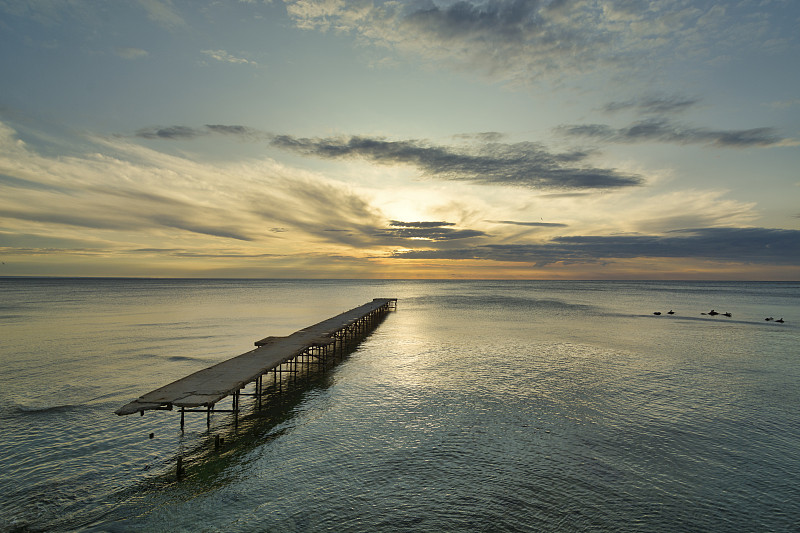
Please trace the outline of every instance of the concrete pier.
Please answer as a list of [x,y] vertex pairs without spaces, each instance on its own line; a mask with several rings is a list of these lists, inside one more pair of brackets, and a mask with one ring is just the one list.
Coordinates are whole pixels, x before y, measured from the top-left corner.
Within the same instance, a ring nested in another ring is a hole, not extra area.
[[143,414],[148,410],[172,410],[177,407],[181,413],[181,428],[184,424],[184,412],[206,412],[208,426],[216,403],[232,395],[232,407],[229,411],[238,412],[241,390],[255,382],[255,392],[250,396],[255,396],[260,405],[263,388],[263,376],[272,372],[274,381],[278,382],[278,373],[298,371],[298,365],[319,365],[323,370],[328,362],[344,352],[351,343],[367,334],[388,311],[396,308],[397,298],[377,298],[372,301],[284,337],[267,337],[255,342],[255,349],[192,374],[141,396],[115,411],[117,415]]

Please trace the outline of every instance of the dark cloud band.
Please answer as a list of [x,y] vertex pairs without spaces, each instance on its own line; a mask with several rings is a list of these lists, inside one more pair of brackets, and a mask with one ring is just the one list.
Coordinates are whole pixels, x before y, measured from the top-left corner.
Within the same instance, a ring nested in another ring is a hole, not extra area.
[[178,125],[171,126],[144,128],[137,131],[134,136],[141,138],[152,140],[189,140],[212,134],[233,136],[245,139],[263,139],[269,137],[267,133],[240,125],[206,125],[200,128]]
[[786,139],[780,137],[772,128],[757,128],[742,130],[716,130],[701,128],[684,127],[663,119],[651,119],[637,122],[627,127],[617,129],[603,124],[573,125],[564,125],[556,129],[557,133],[571,137],[580,137],[596,139],[604,142],[625,144],[652,141],[682,144],[695,144],[710,145],[720,147],[745,147],[778,145]]
[[648,97],[623,101],[617,101],[608,103],[603,109],[607,112],[616,112],[626,110],[633,110],[639,113],[646,114],[665,114],[682,112],[696,105],[700,102],[700,98],[693,98],[678,96],[662,96],[660,97]]
[[537,222],[511,221],[507,220],[488,220],[489,223],[502,224],[514,225],[532,227],[567,227],[567,224],[561,223]]
[[271,144],[276,147],[309,156],[330,159],[346,159],[361,158],[380,164],[406,164],[416,166],[427,177],[458,181],[469,181],[482,184],[508,185],[535,188],[560,189],[610,189],[636,186],[644,183],[641,177],[616,170],[582,166],[590,154],[584,151],[553,153],[537,143],[526,142],[511,144],[489,143],[460,147],[438,146],[415,140],[390,141],[383,138],[360,137],[312,138],[301,138],[285,135],[274,136]]
[[482,231],[466,229],[453,229],[454,223],[437,221],[413,222],[405,222],[392,220],[389,227],[375,233],[375,236],[382,237],[389,237],[393,239],[423,240],[437,242],[485,236],[488,235]]
[[800,265],[800,231],[796,230],[761,228],[702,228],[699,229],[675,231],[662,236],[634,235],[606,236],[568,236],[556,238],[542,244],[495,244],[448,250],[420,250],[395,253],[395,257],[411,259],[480,259],[516,262],[527,262],[543,265],[559,262],[568,263],[588,263],[614,259],[647,258],[691,258],[750,263]]

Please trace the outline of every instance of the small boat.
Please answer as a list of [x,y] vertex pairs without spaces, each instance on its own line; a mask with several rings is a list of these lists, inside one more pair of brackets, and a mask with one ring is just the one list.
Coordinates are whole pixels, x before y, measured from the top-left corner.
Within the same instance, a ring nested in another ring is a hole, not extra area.
[[673,312],[675,311],[671,310],[666,314],[672,315],[675,313]]
[[765,318],[765,321],[772,321],[775,319],[772,317],[767,317],[769,318]]
[[719,314],[719,313],[712,309],[708,314],[708,315],[713,316],[715,316]]
[[724,314],[723,312],[723,316],[730,317],[732,317],[732,314],[729,312],[725,312]]
[[661,312],[657,311],[652,314],[656,315],[661,315]]
[[785,323],[784,322],[783,318],[781,318],[775,321],[776,322],[781,323]]

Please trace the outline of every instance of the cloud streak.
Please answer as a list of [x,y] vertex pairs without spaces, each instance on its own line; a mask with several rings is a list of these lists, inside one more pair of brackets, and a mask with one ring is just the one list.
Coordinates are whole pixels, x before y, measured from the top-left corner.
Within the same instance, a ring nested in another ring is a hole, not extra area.
[[190,140],[209,135],[215,134],[236,137],[242,140],[254,141],[267,139],[273,137],[268,133],[244,126],[240,125],[211,125],[210,124],[199,128],[181,125],[141,128],[134,133],[135,137],[151,140]]
[[389,165],[403,164],[416,166],[426,177],[454,181],[467,181],[487,185],[501,185],[548,189],[616,189],[641,185],[644,181],[642,177],[612,169],[597,168],[584,164],[591,153],[583,151],[556,153],[550,152],[538,143],[526,142],[511,144],[490,143],[457,148],[433,145],[417,140],[391,141],[386,139],[355,136],[330,138],[301,138],[285,135],[276,135],[270,143],[275,147],[309,156],[327,159],[364,159],[374,163]]
[[[342,185],[302,171],[285,167],[270,160],[229,166],[197,163],[184,157],[172,156],[115,138],[92,140],[94,149],[83,155],[53,158],[38,154],[17,138],[13,130],[0,123],[0,215],[7,227],[19,227],[29,234],[72,234],[81,229],[84,234],[116,235],[121,243],[147,242],[150,238],[169,239],[179,236],[202,247],[215,242],[232,241],[243,247],[280,239],[286,242],[285,253],[294,247],[285,236],[291,232],[307,242],[310,237],[329,243],[340,243],[348,239],[325,234],[323,227],[339,227],[363,236],[361,241],[375,241],[370,235],[386,220],[357,194]],[[152,132],[155,138],[194,138],[196,130],[173,127]],[[248,130],[234,126],[207,126],[199,131],[246,135]]]
[[380,237],[390,237],[394,239],[404,239],[412,241],[429,241],[436,242],[456,240],[487,236],[483,231],[464,229],[456,229],[452,227],[455,223],[430,221],[422,222],[404,222],[394,220],[390,222],[389,228],[375,233]]
[[490,220],[486,222],[498,224],[502,224],[522,226],[531,227],[567,227],[567,224],[561,223],[535,222],[514,221],[508,220]]
[[615,128],[605,124],[565,125],[556,128],[556,133],[569,137],[587,138],[609,143],[628,144],[642,142],[660,142],[686,145],[696,144],[728,148],[762,147],[792,144],[792,140],[780,137],[774,129],[765,127],[740,130],[717,130],[684,126],[659,118],[638,121],[627,127]]
[[556,263],[593,263],[617,259],[646,258],[698,258],[728,262],[791,265],[800,265],[800,231],[796,230],[761,228],[701,228],[675,231],[663,235],[573,236],[558,237],[542,244],[490,244],[466,248],[446,250],[414,250],[394,253],[394,257],[404,259],[482,259],[501,261],[533,263],[538,266]]
[[120,57],[131,60],[146,57],[149,55],[147,51],[139,48],[129,47],[119,47],[115,49],[115,53]]
[[243,58],[235,56],[224,50],[218,49],[220,50],[203,50],[202,53],[207,56],[217,61],[228,63],[258,66],[257,62]]
[[454,181],[467,181],[487,185],[517,186],[538,189],[577,189],[596,190],[634,187],[644,183],[643,177],[613,169],[592,167],[588,162],[591,152],[576,150],[558,153],[546,149],[542,144],[533,142],[507,143],[493,142],[502,135],[494,132],[469,136],[475,143],[456,146],[437,145],[415,139],[394,141],[379,137],[353,136],[348,137],[302,138],[286,135],[276,135],[240,125],[206,125],[199,128],[180,125],[144,128],[136,131],[135,136],[143,139],[186,141],[213,134],[225,135],[249,141],[268,140],[273,147],[307,156],[325,159],[362,159],[381,165],[410,165],[419,169],[426,177]]
[[700,98],[692,98],[676,95],[671,96],[666,96],[644,97],[641,98],[610,102],[603,107],[604,111],[611,113],[627,110],[632,110],[642,114],[660,114],[681,113],[696,105],[700,102]]

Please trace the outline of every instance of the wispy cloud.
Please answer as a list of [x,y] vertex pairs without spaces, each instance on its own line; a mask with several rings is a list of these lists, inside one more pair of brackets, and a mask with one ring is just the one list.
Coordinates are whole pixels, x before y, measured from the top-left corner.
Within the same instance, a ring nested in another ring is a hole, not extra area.
[[139,4],[144,8],[150,20],[168,29],[180,28],[186,26],[186,22],[182,17],[175,9],[171,0],[138,0]]
[[659,142],[682,144],[698,144],[719,147],[739,148],[746,147],[792,145],[795,141],[779,136],[775,129],[766,127],[738,130],[717,130],[684,126],[662,118],[655,118],[636,122],[627,127],[617,128],[604,124],[564,125],[555,129],[556,133],[566,136],[589,138],[604,142],[616,143]]
[[[13,194],[0,194],[0,214],[8,228],[17,226],[22,233],[73,235],[75,230],[90,230],[98,235],[114,233],[124,249],[132,242],[145,242],[160,235],[162,239],[181,235],[198,246],[206,246],[211,242],[236,241],[243,246],[278,239],[293,231],[298,245],[311,239],[329,242],[342,242],[321,231],[325,227],[347,228],[368,236],[381,226],[384,218],[356,193],[343,185],[306,172],[292,169],[268,160],[228,166],[199,163],[183,157],[172,156],[118,139],[91,139],[95,152],[67,157],[50,157],[37,153],[16,137],[13,130],[0,123],[0,189],[13,190]],[[167,137],[192,137],[191,132],[170,127]],[[295,247],[289,241],[284,241],[287,253]]]
[[253,128],[239,125],[205,125],[206,129],[211,132],[224,135],[236,136],[249,139],[262,139],[271,137],[271,135]]
[[376,233],[377,236],[383,236],[395,238],[406,239],[413,241],[447,241],[486,236],[487,234],[479,230],[459,229],[453,228],[454,223],[433,221],[417,222],[405,222],[392,220],[388,226],[390,227]]
[[743,263],[767,263],[787,265],[800,265],[800,231],[794,230],[762,228],[701,228],[676,231],[663,235],[573,236],[558,237],[541,244],[490,244],[466,248],[443,250],[416,250],[395,252],[394,257],[409,259],[483,259],[501,261],[533,263],[539,266],[555,263],[590,263],[616,259],[643,258],[696,258]]
[[562,223],[538,222],[515,221],[507,220],[489,220],[486,222],[497,224],[502,224],[522,226],[531,227],[566,227],[569,225]]
[[228,63],[258,66],[257,62],[244,58],[235,56],[224,50],[218,49],[220,50],[203,50],[202,53],[215,60]]
[[144,128],[140,129],[135,132],[135,136],[144,139],[175,140],[189,140],[212,134],[224,135],[233,137],[237,137],[243,140],[262,140],[272,138],[271,134],[241,125],[206,125],[200,128],[180,125],[173,125],[171,126],[160,126]]
[[700,103],[701,99],[675,95],[670,96],[657,96],[643,97],[621,101],[608,102],[602,109],[607,112],[616,112],[626,110],[632,110],[641,114],[662,114],[681,113]]
[[180,248],[140,248],[125,251],[125,253],[133,255],[140,254],[150,254],[167,255],[176,257],[197,258],[254,259],[261,258],[282,257],[282,254],[264,253],[250,253],[239,251],[228,251],[222,250],[214,252],[209,252],[193,251]]
[[791,100],[774,101],[767,104],[771,107],[778,109],[786,109],[797,106],[800,106],[800,99],[789,99]]
[[184,140],[193,139],[199,136],[208,134],[208,131],[200,130],[194,128],[183,126],[170,126],[166,127],[145,128],[138,130],[135,135],[140,138],[149,139]]
[[139,48],[129,47],[119,47],[115,49],[115,53],[120,57],[127,59],[135,59],[142,58],[148,56],[148,51]]
[[416,166],[424,175],[432,178],[488,184],[551,189],[612,189],[636,186],[643,183],[643,178],[619,170],[598,168],[585,164],[591,153],[580,151],[552,153],[539,143],[526,142],[511,144],[490,143],[456,147],[436,145],[417,140],[390,141],[386,139],[355,136],[330,138],[299,138],[286,135],[276,135],[272,141],[273,146],[305,155],[329,159],[362,158],[375,163],[391,165],[404,164]]
[[453,138],[457,140],[464,141],[498,142],[505,138],[506,134],[499,132],[482,132],[478,133],[462,133],[453,135]]
[[26,17],[38,23],[48,27],[56,26],[67,21],[78,24],[86,23],[96,27],[101,23],[102,19],[97,12],[96,6],[81,2],[55,2],[44,0],[6,0],[0,3],[0,11],[9,15],[17,17]]

